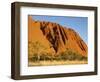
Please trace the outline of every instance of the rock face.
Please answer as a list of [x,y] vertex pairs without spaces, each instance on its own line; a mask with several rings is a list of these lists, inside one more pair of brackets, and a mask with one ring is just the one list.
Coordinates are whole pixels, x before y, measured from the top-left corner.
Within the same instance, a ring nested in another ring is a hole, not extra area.
[[28,21],[28,41],[34,42],[36,41],[38,41],[47,48],[46,49],[45,51],[52,53],[54,53],[58,54],[66,50],[71,50],[77,52],[82,55],[86,57],[87,57],[87,50],[88,52],[87,48],[88,49],[86,44],[85,43],[81,38],[78,33],[76,33],[73,29],[64,27],[59,24],[50,22],[42,21],[38,21],[32,20],[32,18],[33,17],[29,16]]

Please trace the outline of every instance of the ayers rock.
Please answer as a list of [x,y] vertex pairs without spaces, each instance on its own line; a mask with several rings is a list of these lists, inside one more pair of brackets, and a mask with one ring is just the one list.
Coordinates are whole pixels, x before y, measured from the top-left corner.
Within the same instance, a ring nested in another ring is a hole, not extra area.
[[71,50],[77,52],[82,55],[86,57],[87,57],[87,49],[88,49],[86,44],[85,43],[79,35],[79,34],[74,31],[74,30],[70,28],[66,28],[62,26],[59,24],[51,22],[41,21],[36,21],[32,19],[32,16],[29,16],[28,19],[28,41],[33,42],[38,41],[43,45],[47,48],[46,49],[45,51],[51,53],[55,53],[57,54],[62,52],[66,50],[67,48],[67,50]]

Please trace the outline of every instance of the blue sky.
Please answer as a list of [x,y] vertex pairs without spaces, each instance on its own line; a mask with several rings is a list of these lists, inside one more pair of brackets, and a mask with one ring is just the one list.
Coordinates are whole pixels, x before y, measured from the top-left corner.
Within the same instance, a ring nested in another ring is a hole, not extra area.
[[88,18],[86,17],[76,17],[62,16],[54,16],[40,15],[32,15],[32,18],[37,21],[37,20],[40,21],[46,21],[58,23],[63,26],[66,27],[74,29],[77,33],[78,31],[78,33],[85,42],[87,45],[88,41]]

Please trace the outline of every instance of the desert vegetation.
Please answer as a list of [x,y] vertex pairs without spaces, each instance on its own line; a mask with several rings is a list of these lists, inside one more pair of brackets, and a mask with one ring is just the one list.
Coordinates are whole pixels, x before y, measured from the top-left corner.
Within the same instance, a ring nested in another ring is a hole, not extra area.
[[46,48],[37,41],[38,42],[29,42],[28,51],[29,49],[29,56],[31,57],[28,58],[29,62],[28,61],[30,67],[31,66],[36,66],[47,65],[51,65],[66,64],[82,64],[87,63],[87,57],[85,57],[78,53],[71,50],[69,50],[65,49],[67,50],[63,52],[58,54],[53,54],[53,55],[49,53],[45,52],[44,52]]

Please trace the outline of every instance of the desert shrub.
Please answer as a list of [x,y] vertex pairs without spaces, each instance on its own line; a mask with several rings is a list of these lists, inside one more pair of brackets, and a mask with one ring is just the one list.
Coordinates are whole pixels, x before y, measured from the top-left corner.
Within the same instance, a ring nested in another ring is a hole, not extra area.
[[61,60],[61,56],[59,55],[54,55],[53,57],[53,61],[54,60],[58,61]]
[[68,60],[69,59],[68,56],[68,52],[66,51],[59,54],[59,59],[62,60]]
[[71,51],[66,51],[60,54],[62,60],[87,60],[87,57],[85,57],[78,53]]
[[43,53],[42,55],[41,53],[40,60],[51,60],[52,56],[51,58],[50,54],[46,53]]
[[[28,55],[29,53],[28,57],[29,55],[29,60],[34,61],[40,61],[41,55],[41,53],[46,49],[45,46],[42,45],[39,41],[33,42],[29,41],[28,44]],[[44,58],[44,54],[42,54],[43,58],[42,56],[42,60]]]
[[68,59],[71,60],[77,60],[78,54],[71,51],[69,51],[67,57],[68,55]]
[[85,57],[78,53],[70,50],[66,50],[66,51],[61,53],[57,55],[55,55],[57,54],[53,55],[49,53],[42,53],[40,54],[34,53],[30,59],[30,60],[34,62],[45,61],[52,61],[57,60],[55,61],[65,60],[63,61],[67,60],[71,61],[75,60],[79,60],[80,61],[85,60],[86,62],[87,58],[88,57]]
[[30,58],[28,59],[31,61],[32,61],[36,62],[38,59],[38,55],[36,54],[32,54],[34,55]]

